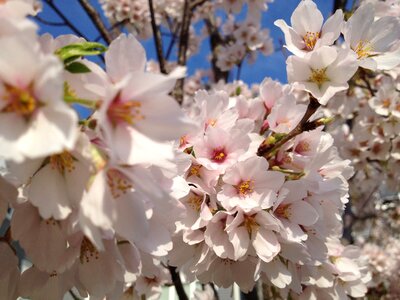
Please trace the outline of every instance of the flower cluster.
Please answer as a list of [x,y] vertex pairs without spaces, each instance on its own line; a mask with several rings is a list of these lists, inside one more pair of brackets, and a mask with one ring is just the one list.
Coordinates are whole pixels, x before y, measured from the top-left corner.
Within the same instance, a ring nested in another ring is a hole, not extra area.
[[[347,200],[347,180],[353,173],[348,161],[344,161],[339,158],[331,136],[323,132],[321,126],[301,134],[283,146],[267,160],[257,155],[257,150],[264,139],[260,131],[271,138],[287,134],[298,125],[308,107],[290,85],[284,86],[267,78],[260,86],[258,98],[249,98],[238,93],[232,97],[222,90],[211,92],[197,91],[194,104],[187,113],[198,122],[198,129],[181,137],[179,148],[183,149],[182,164],[186,166],[184,177],[191,191],[180,200],[186,208],[186,215],[178,224],[179,233],[174,237],[174,248],[168,257],[169,264],[176,265],[189,279],[194,277],[203,282],[214,282],[219,286],[227,287],[236,282],[243,291],[250,291],[258,279],[280,290],[283,296],[290,292],[293,297],[306,297],[310,293],[325,293],[333,295],[363,296],[367,290],[365,285],[369,277],[363,262],[358,260],[356,249],[341,246],[339,240],[341,233],[340,215]],[[351,262],[351,266],[346,266],[346,262]]]

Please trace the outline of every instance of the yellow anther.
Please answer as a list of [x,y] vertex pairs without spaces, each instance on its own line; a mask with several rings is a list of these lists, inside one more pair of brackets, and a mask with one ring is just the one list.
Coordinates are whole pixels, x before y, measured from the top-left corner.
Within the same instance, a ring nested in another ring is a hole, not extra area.
[[254,181],[250,180],[245,180],[247,181],[241,181],[236,187],[238,194],[242,197],[246,196],[252,193],[254,189]]
[[310,51],[313,50],[317,41],[320,37],[320,32],[307,32],[303,37],[303,39],[305,43],[305,49]]
[[5,92],[3,98],[3,100],[7,102],[7,104],[2,110],[2,112],[12,112],[21,115],[25,117],[31,116],[38,106],[38,102],[29,90],[22,89],[6,85],[5,88]]
[[114,169],[111,169],[107,171],[107,183],[111,191],[111,193],[114,198],[114,199],[118,198],[123,194],[127,193],[133,187],[130,181],[123,173],[118,170]]
[[60,154],[58,154],[50,156],[50,163],[52,168],[57,170],[63,174],[64,174],[65,171],[70,172],[72,172],[75,168],[75,160],[73,156],[69,152],[65,151],[64,151]]
[[371,56],[371,55],[373,51],[373,45],[368,41],[366,41],[360,40],[357,44],[355,48],[353,49],[356,53],[359,59],[365,58]]
[[311,73],[312,72],[309,78],[309,81],[317,84],[319,87],[324,83],[328,81],[329,81],[329,79],[326,75],[326,68],[322,68],[324,69],[311,69]]

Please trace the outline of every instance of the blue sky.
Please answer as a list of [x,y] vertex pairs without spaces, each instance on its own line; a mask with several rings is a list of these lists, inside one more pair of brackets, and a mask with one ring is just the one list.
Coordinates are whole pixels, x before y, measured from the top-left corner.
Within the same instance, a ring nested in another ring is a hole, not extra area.
[[[248,83],[255,83],[260,82],[266,77],[271,77],[286,83],[285,56],[280,50],[273,54],[266,57],[260,54],[256,62],[252,65],[244,64],[241,71],[241,79]],[[298,4],[300,0],[275,0],[275,2],[270,4],[268,11],[263,14],[262,19],[262,24],[264,28],[269,28],[276,48],[279,48],[280,42],[283,38],[281,31],[273,25],[274,21],[281,18],[289,23],[290,17],[292,12]],[[95,40],[99,35],[97,31],[86,14],[81,8],[77,0],[54,0],[54,2],[76,27],[90,40]],[[202,44],[199,53],[191,57],[188,64],[189,74],[193,72],[196,68],[207,68],[209,65],[207,59],[209,52],[208,42],[207,41]],[[40,24],[40,33],[48,32],[54,36],[71,33],[70,29],[66,27],[57,27]],[[326,19],[331,13],[333,5],[333,0],[315,0],[315,2],[323,14]],[[57,15],[44,3],[44,7],[43,12],[39,16],[49,21],[59,21]],[[156,59],[153,40],[142,41],[149,58]],[[91,2],[101,13],[101,9],[97,0],[92,0]]]

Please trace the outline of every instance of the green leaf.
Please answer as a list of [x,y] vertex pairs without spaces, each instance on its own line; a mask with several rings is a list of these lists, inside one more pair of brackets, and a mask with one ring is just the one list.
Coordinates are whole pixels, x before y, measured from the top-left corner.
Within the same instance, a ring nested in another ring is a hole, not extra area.
[[68,45],[61,48],[56,51],[55,54],[60,57],[60,59],[64,62],[70,62],[79,58],[83,56],[90,56],[97,55],[101,54],[107,50],[107,47],[99,43],[93,42],[84,42],[82,43],[77,43]]
[[87,66],[82,63],[78,62],[74,62],[67,64],[65,67],[65,69],[71,73],[75,73],[73,74],[80,73],[88,73],[92,71],[87,67]]

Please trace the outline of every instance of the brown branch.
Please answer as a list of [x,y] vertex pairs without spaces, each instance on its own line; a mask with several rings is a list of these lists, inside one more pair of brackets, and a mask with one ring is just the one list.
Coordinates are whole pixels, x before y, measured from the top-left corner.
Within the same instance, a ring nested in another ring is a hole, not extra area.
[[[190,6],[189,0],[185,0],[183,9],[183,13],[181,30],[178,49],[178,65],[182,66],[186,66],[187,58],[187,51],[189,44],[189,31],[191,22],[192,14],[191,4]],[[184,95],[184,78],[180,78],[177,82],[173,93],[176,99],[180,105],[183,101]]]
[[169,266],[168,268],[171,275],[171,278],[175,287],[177,293],[180,300],[188,300],[188,298],[184,290],[179,274],[176,267]]
[[112,42],[112,38],[109,32],[100,17],[100,16],[94,7],[90,4],[88,0],[78,0],[80,4],[83,8],[91,20],[92,22],[98,30],[101,35],[105,41],[109,44]]
[[223,71],[220,70],[216,64],[217,62],[217,49],[219,45],[225,44],[225,42],[219,32],[217,27],[213,25],[213,22],[209,19],[204,19],[204,21],[207,27],[208,32],[210,36],[210,46],[212,54],[212,56],[211,63],[214,76],[214,81],[217,82],[222,79],[226,82],[228,78],[229,74],[229,72]]
[[209,0],[192,0],[192,3],[190,4],[191,10],[193,10],[197,7],[200,6],[208,1]]
[[310,101],[308,105],[307,109],[303,117],[297,126],[291,131],[286,135],[280,139],[275,143],[269,144],[269,138],[266,138],[261,144],[258,149],[257,154],[258,156],[262,156],[268,159],[275,155],[275,153],[280,147],[293,138],[298,135],[305,131],[309,131],[323,124],[318,122],[318,120],[310,122],[307,122],[310,118],[316,111],[320,106],[319,102],[312,96],[310,96]]
[[161,73],[166,74],[167,74],[166,68],[166,64],[165,59],[163,54],[162,41],[160,32],[158,27],[156,23],[155,16],[153,1],[152,0],[148,0],[151,19],[151,24],[153,32],[153,36],[157,55],[158,60]]

